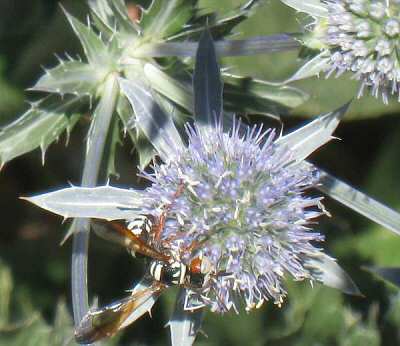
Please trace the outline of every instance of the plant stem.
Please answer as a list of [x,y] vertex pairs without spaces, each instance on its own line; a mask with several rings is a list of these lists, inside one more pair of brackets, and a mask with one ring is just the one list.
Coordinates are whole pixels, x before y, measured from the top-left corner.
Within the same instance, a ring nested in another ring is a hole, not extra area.
[[[298,40],[295,39],[295,34],[275,34],[273,35],[260,36],[239,40],[228,40],[218,41],[214,42],[217,55],[221,57],[230,56],[250,56],[258,54],[266,54],[283,51],[298,50],[301,46]],[[169,41],[171,42],[152,43],[142,46],[131,54],[137,58],[141,58],[149,56],[156,57],[166,57],[170,56],[189,57],[195,57],[199,43],[190,41],[180,42]]]
[[[92,187],[96,185],[102,160],[107,135],[118,97],[119,89],[116,75],[112,74],[106,79],[101,99],[94,113],[91,126],[87,140],[86,153],[82,179],[82,187]],[[87,268],[90,219],[74,219],[71,227],[73,235],[73,248],[71,268],[71,280],[72,296],[74,319],[75,327],[79,324],[81,320],[88,310]]]

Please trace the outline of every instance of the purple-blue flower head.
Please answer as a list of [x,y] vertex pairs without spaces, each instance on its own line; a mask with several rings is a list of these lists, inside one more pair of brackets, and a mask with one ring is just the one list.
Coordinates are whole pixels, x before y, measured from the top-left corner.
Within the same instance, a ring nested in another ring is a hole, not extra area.
[[361,0],[327,0],[328,14],[328,24],[325,35],[324,41],[330,52],[330,64],[329,73],[335,72],[339,75],[347,71],[354,73],[354,77],[361,81],[359,96],[363,93],[365,87],[370,88],[373,96],[377,97],[381,94],[384,102],[387,103],[389,94],[396,94],[400,99],[400,66],[398,55],[400,32],[400,10],[399,1],[377,0],[373,1]]
[[[153,183],[144,193],[144,212],[158,217],[168,204],[167,222],[161,235],[164,248],[177,255],[179,260],[188,264],[192,258],[201,254],[211,262],[213,272],[203,289],[190,291],[188,308],[201,304],[209,306],[212,311],[223,312],[233,309],[237,312],[242,299],[247,310],[258,307],[270,300],[279,305],[283,302],[286,292],[282,282],[285,274],[297,280],[317,280],[305,264],[306,258],[320,254],[321,250],[314,244],[323,240],[323,236],[309,227],[324,212],[320,198],[307,197],[304,191],[318,184],[318,176],[313,169],[291,159],[292,154],[285,146],[275,144],[277,136],[273,130],[264,131],[261,127],[254,127],[243,134],[239,133],[240,124],[235,124],[229,133],[224,132],[220,124],[215,127],[204,128],[187,126],[188,145],[178,148],[174,159],[166,163],[154,164],[154,174],[142,173]],[[193,251],[185,252],[192,244],[196,244]],[[182,193],[174,197],[182,185]]]

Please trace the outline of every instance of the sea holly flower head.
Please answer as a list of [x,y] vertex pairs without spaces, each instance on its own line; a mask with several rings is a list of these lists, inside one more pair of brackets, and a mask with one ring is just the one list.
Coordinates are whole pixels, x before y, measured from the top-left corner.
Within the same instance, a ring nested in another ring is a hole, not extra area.
[[[211,270],[202,288],[187,289],[184,306],[189,311],[206,306],[216,312],[239,311],[242,302],[247,310],[260,307],[266,300],[281,305],[286,294],[283,282],[284,278],[291,277],[295,280],[317,281],[343,290],[348,293],[358,294],[358,290],[333,259],[326,255],[316,244],[324,240],[323,236],[311,227],[322,214],[327,214],[319,196],[310,197],[306,194],[307,190],[319,186],[319,175],[317,169],[303,161],[307,156],[329,140],[346,107],[318,118],[309,124],[285,136],[277,135],[273,129],[264,130],[260,125],[249,128],[234,120],[230,130],[225,131],[221,117],[210,127],[199,121],[186,125],[187,145],[175,138],[173,133],[159,132],[168,149],[159,152],[164,162],[153,164],[153,173],[141,172],[152,184],[144,190],[125,190],[106,186],[94,188],[73,187],[34,197],[29,201],[66,217],[86,217],[125,220],[127,224],[141,215],[151,215],[158,220],[163,214],[167,220],[160,234],[159,247],[161,251],[172,255],[176,261],[189,265],[194,258],[201,257],[207,259]],[[125,85],[123,89],[132,104],[136,102]],[[143,95],[137,94],[141,105],[146,104]]]
[[289,81],[307,77],[324,71],[327,77],[334,74],[339,76],[346,72],[350,72],[353,78],[360,81],[360,87],[358,93],[358,97],[362,96],[365,89],[369,89],[374,97],[381,97],[386,104],[390,95],[396,95],[400,101],[400,66],[397,52],[399,47],[400,29],[400,2],[393,0],[323,0],[311,1],[281,0],[285,3],[299,11],[305,12],[313,17],[313,22],[307,28],[309,32],[304,35],[304,45],[312,49],[318,49],[322,52],[306,66],[296,73]]
[[389,1],[383,0],[373,1],[359,0],[355,1],[331,0],[327,2],[329,14],[328,25],[324,40],[330,52],[330,68],[329,73],[336,71],[338,75],[346,71],[351,71],[356,79],[361,81],[359,95],[362,95],[364,87],[369,87],[373,96],[378,97],[381,93],[384,103],[388,103],[388,94],[396,94],[400,100],[400,65],[397,53],[400,42],[400,5],[398,1]]
[[[144,190],[119,189],[109,186],[91,188],[73,187],[30,198],[31,202],[66,217],[84,217],[125,220],[128,225],[140,215],[150,215],[159,220],[162,214],[167,218],[157,243],[160,251],[172,255],[175,261],[189,265],[193,259],[200,257],[206,260],[210,269],[202,286],[194,288],[186,287],[182,308],[191,324],[196,317],[192,310],[205,307],[215,312],[239,311],[243,305],[247,311],[259,307],[268,300],[281,306],[286,295],[284,280],[290,277],[296,280],[316,281],[352,294],[359,294],[358,289],[344,271],[316,245],[324,240],[323,236],[311,227],[322,214],[327,214],[321,203],[321,196],[307,196],[307,190],[319,186],[319,174],[315,168],[303,160],[329,140],[346,108],[322,116],[295,131],[283,136],[270,129],[266,130],[259,126],[247,127],[236,120],[227,132],[221,118],[206,126],[199,118],[192,124],[186,124],[187,145],[176,137],[167,118],[160,120],[168,131],[160,131],[155,146],[163,143],[164,150],[158,150],[163,162],[153,164],[153,173],[141,172],[152,184]],[[154,298],[134,313],[134,320],[149,310],[154,303]],[[123,90],[134,106],[139,106],[126,84],[122,81]],[[145,96],[137,91],[136,95],[140,106],[146,105]],[[172,319],[171,330],[184,328],[187,324],[176,324]]]
[[[200,252],[209,260],[216,275],[211,275],[210,282],[200,291],[191,292],[188,310],[200,302],[210,307],[212,311],[224,312],[233,309],[238,312],[238,296],[243,298],[247,310],[261,306],[264,301],[271,300],[280,305],[286,293],[282,281],[284,276],[288,274],[296,280],[317,279],[305,264],[304,257],[320,255],[321,250],[313,244],[322,241],[324,236],[310,229],[310,223],[324,212],[319,197],[307,197],[304,191],[314,186],[319,181],[315,169],[294,162],[291,151],[275,143],[277,136],[274,130],[265,130],[256,126],[241,135],[239,122],[228,132],[224,132],[220,121],[216,126],[203,129],[197,125],[187,126],[188,146],[178,148],[174,159],[166,163],[154,164],[154,174],[143,173],[153,184],[143,192],[143,213],[159,217],[166,203],[170,205],[167,222],[161,237],[166,250],[176,254],[182,253],[182,249],[189,248],[194,244],[201,244],[193,253],[185,253],[179,260],[187,263]],[[182,184],[183,192],[177,198],[173,197]]]
[[[266,300],[281,305],[286,295],[284,279],[317,281],[351,294],[359,294],[357,287],[337,263],[317,246],[324,237],[311,227],[319,216],[326,213],[318,196],[311,197],[306,194],[308,189],[319,186],[319,173],[304,159],[329,140],[346,108],[336,111],[322,116],[295,131],[283,136],[270,129],[264,130],[261,126],[247,127],[235,120],[227,131],[222,117],[208,126],[199,118],[186,126],[187,144],[177,138],[167,118],[159,119],[167,131],[159,131],[154,143],[157,149],[162,142],[164,149],[158,151],[162,161],[153,163],[153,173],[141,172],[152,184],[144,190],[122,189],[107,185],[93,188],[72,187],[29,198],[31,202],[65,217],[85,217],[109,220],[124,220],[128,225],[139,216],[151,215],[158,221],[163,214],[167,219],[156,243],[158,250],[173,257],[175,263],[191,264],[193,259],[202,258],[210,269],[200,287],[182,287],[170,325],[173,346],[184,338],[191,345],[201,325],[201,308],[208,308],[214,312],[241,311],[243,306],[247,311],[261,307]],[[157,299],[157,294],[150,296],[140,295],[140,303],[122,322],[124,327],[149,311]],[[149,289],[153,282],[146,276],[133,290],[134,295]],[[123,90],[134,106],[138,105],[123,81]],[[90,311],[85,320],[91,326],[92,317],[106,310]],[[145,94],[137,93],[140,107],[146,107]],[[117,309],[119,303],[107,306]],[[147,130],[154,133],[156,125]]]

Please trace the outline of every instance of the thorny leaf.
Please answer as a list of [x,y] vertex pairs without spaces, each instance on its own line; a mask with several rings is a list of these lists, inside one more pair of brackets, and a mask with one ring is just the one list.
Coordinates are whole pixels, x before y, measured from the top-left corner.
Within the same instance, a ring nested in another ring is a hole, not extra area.
[[194,116],[197,123],[204,126],[212,126],[222,113],[222,94],[223,86],[221,81],[220,70],[217,62],[217,58],[212,38],[209,31],[205,30],[200,39],[197,52],[193,79],[194,101]]
[[118,99],[117,106],[116,110],[119,117],[122,122],[123,126],[123,130],[124,134],[128,133],[132,140],[133,141],[134,141],[136,137],[135,132],[136,134],[136,124],[135,115],[132,108],[130,107],[129,102],[125,95],[120,94]]
[[26,200],[42,208],[67,218],[98,218],[107,220],[126,219],[134,218],[138,214],[140,214],[142,203],[142,193],[138,190],[131,190],[121,189],[109,186],[94,187],[96,188],[71,187],[31,197],[23,197],[22,199]]
[[108,66],[112,59],[110,56],[108,47],[104,43],[100,37],[96,35],[94,31],[89,27],[83,24],[65,10],[63,10],[68,20],[74,31],[81,43],[89,63],[95,66],[98,71],[99,67]]
[[198,0],[171,0],[167,1],[159,0],[152,0],[149,8],[145,10],[140,24],[143,28],[145,35],[152,38],[164,38],[179,32],[187,23],[195,13],[195,5]]
[[400,214],[392,209],[384,205],[344,182],[324,171],[319,168],[320,176],[320,185],[317,186],[318,189],[340,203],[388,229],[397,234],[400,234]]
[[185,289],[180,289],[176,302],[175,308],[172,316],[168,324],[170,328],[172,346],[191,346],[194,342],[198,332],[201,327],[202,321],[204,317],[204,313],[203,308],[195,311],[184,311],[183,306],[184,302],[186,293],[187,293]]
[[140,31],[140,28],[132,22],[128,15],[126,6],[124,0],[89,0],[89,6],[92,12],[92,17],[98,28],[100,30],[104,33],[108,33],[109,37],[115,34],[118,35],[132,35],[136,36]]
[[19,118],[5,127],[0,129],[0,167],[14,158],[40,147],[42,151],[42,161],[44,164],[44,156],[47,149],[50,144],[58,139],[61,134],[65,131],[69,133],[80,117],[77,115],[66,115],[66,111],[75,104],[78,100],[73,98],[62,102],[56,101],[57,107],[46,100],[34,105]]
[[[249,77],[245,77],[224,73],[222,75],[224,79],[224,98],[228,97],[235,98],[241,94],[245,97],[247,96],[250,104],[250,99],[255,103],[264,101],[265,102],[272,101],[284,106],[293,108],[298,106],[307,100],[310,96],[298,88],[287,86],[281,86],[261,80]],[[262,111],[262,107],[260,105],[260,111]],[[245,105],[251,108],[251,105]]]
[[145,169],[149,164],[155,156],[155,152],[154,148],[149,141],[142,131],[139,130],[134,143],[135,143],[135,149],[137,152],[139,156],[139,165],[140,169]]
[[[260,80],[227,74],[223,74],[224,82],[224,105],[227,110],[246,113],[250,112],[260,114],[272,115],[274,118],[287,113],[287,107],[297,107],[308,99],[308,95],[304,92],[294,87],[278,85],[274,85]],[[178,105],[181,106],[191,113],[194,109],[192,88],[187,85],[173,78],[152,64],[149,63],[144,66],[144,72],[153,89]]]
[[334,111],[320,116],[310,123],[293,132],[278,139],[276,143],[291,150],[292,154],[290,160],[301,162],[317,149],[332,139],[332,135],[337,126],[349,107],[350,103],[349,103]]
[[297,107],[309,98],[308,94],[296,88],[289,86],[274,85],[260,80],[227,74],[223,74],[224,82],[224,103],[225,109],[235,112],[262,114],[274,117],[282,117],[288,113],[287,107]]
[[322,72],[329,66],[329,57],[327,57],[326,52],[322,52],[314,57],[303,65],[303,66],[296,71],[293,76],[283,82],[285,84],[293,82],[299,80],[305,79],[319,75]]
[[136,127],[135,115],[132,108],[129,103],[128,99],[123,95],[120,96],[117,107],[117,112],[119,117],[122,121],[124,127],[123,131],[125,135],[128,134],[131,140],[134,144],[134,148],[138,154],[139,160],[139,165],[140,169],[144,169],[150,162],[154,158],[155,154],[154,148],[140,129]]
[[312,271],[315,276],[325,285],[334,288],[338,289],[347,294],[356,295],[361,295],[360,291],[347,273],[331,258],[327,255],[322,253],[318,256],[313,257],[309,256],[303,260],[305,260],[305,265],[308,269]]
[[197,40],[204,30],[204,26],[207,26],[215,40],[223,39],[231,33],[235,27],[255,13],[256,7],[262,2],[258,0],[249,0],[243,5],[233,10],[219,18],[215,19],[218,16],[214,13],[206,13],[201,15],[197,15],[194,21],[193,25],[189,26],[181,32],[169,38],[169,40],[181,38],[184,39],[193,39]]
[[153,65],[154,64],[146,63],[143,70],[146,77],[150,83],[153,89],[184,108],[191,112],[193,111],[193,95],[190,86],[186,85],[179,81],[171,77],[160,69]]
[[96,68],[89,64],[74,60],[70,61],[60,61],[60,63],[57,67],[47,70],[44,74],[30,90],[43,91],[51,93],[57,93],[61,95],[68,94],[74,94],[78,96],[92,95],[95,89],[105,76],[98,72]]
[[318,17],[327,18],[328,16],[328,10],[326,5],[320,0],[281,0],[282,2],[298,11],[299,12],[303,12],[308,14],[314,17]]
[[138,81],[135,82],[120,78],[120,83],[121,89],[130,102],[136,116],[137,124],[142,130],[163,160],[167,162],[173,158],[175,154],[175,150],[180,147],[183,147],[183,143],[171,117],[165,113],[157,102],[149,89],[143,84]]

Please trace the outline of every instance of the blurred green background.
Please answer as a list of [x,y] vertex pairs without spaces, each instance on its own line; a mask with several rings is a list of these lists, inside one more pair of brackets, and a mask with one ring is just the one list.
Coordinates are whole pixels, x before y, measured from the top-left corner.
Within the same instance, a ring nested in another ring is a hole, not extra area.
[[[207,314],[203,328],[205,335],[199,335],[196,345],[293,345],[297,346],[328,345],[352,346],[363,345],[400,345],[400,295],[397,289],[378,280],[361,267],[372,266],[400,266],[400,241],[399,237],[327,199],[325,203],[334,217],[322,219],[318,227],[326,237],[325,248],[351,275],[366,297],[348,297],[332,289],[288,281],[288,300],[281,309],[270,304],[252,313],[217,315]],[[88,124],[83,120],[73,133],[66,148],[64,137],[47,151],[45,167],[41,163],[41,153],[36,151],[8,163],[0,172],[0,345],[73,345],[70,294],[70,266],[71,242],[58,246],[67,227],[60,218],[27,204],[17,197],[64,187],[70,182],[79,184],[82,166],[83,144]],[[378,100],[366,97],[354,101],[348,114],[336,133],[338,140],[332,142],[313,156],[312,161],[337,176],[400,211],[400,108],[396,100],[385,106]],[[11,121],[27,107],[26,99],[34,100],[36,95],[23,91],[33,85],[42,72],[41,66],[51,67],[56,64],[55,55],[68,51],[72,56],[80,53],[80,47],[55,0],[0,0],[0,126]],[[124,291],[140,278],[143,266],[140,260],[134,260],[124,251],[92,236],[89,260],[89,287],[91,296],[99,296],[102,304],[124,295]],[[322,76],[295,84],[311,95],[309,100],[282,120],[286,130],[298,126],[308,118],[337,107],[351,99],[357,89],[357,83],[348,77],[326,80]],[[299,32],[308,18],[291,10],[276,0],[263,2],[251,18],[239,26],[237,38],[283,32]],[[107,343],[121,345],[163,345],[168,343],[169,330],[164,327],[172,310],[175,292],[172,288],[155,306],[151,319],[147,316],[138,321],[123,334]],[[303,64],[295,52],[226,59],[224,65],[237,72],[272,81],[285,80]],[[121,174],[120,179],[112,181],[113,185],[128,186],[142,184],[135,178],[137,159],[127,141],[118,153],[117,168]],[[202,0],[201,5],[223,11],[246,2],[237,0]],[[74,15],[83,18],[87,12],[85,1],[60,1]]]

